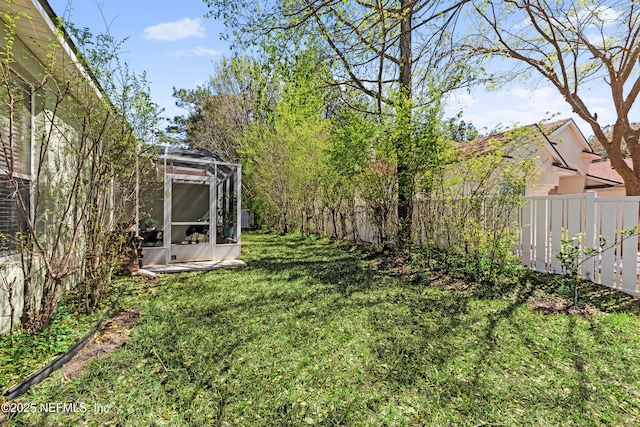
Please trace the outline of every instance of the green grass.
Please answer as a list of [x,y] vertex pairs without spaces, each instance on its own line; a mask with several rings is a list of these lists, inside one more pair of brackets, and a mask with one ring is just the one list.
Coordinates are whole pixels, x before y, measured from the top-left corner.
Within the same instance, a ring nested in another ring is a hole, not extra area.
[[[549,283],[522,279],[496,292],[475,285],[464,291],[448,291],[410,277],[397,277],[374,269],[350,248],[324,241],[314,242],[298,238],[253,234],[244,237],[244,269],[167,276],[157,283],[139,284],[130,290],[121,306],[139,308],[143,316],[125,346],[107,358],[93,362],[80,378],[67,383],[58,372],[20,399],[25,403],[73,402],[85,405],[87,411],[70,414],[36,412],[15,417],[7,425],[83,425],[170,426],[391,425],[640,425],[640,324],[637,301],[600,287],[586,289],[583,296],[600,310],[592,317],[539,315],[526,304],[535,295],[555,292]],[[105,410],[94,411],[94,404]]]
[[77,293],[69,293],[57,307],[52,319],[51,325],[40,334],[29,334],[22,330],[16,330],[13,335],[13,344],[8,333],[0,336],[0,392],[4,392],[36,371],[73,345],[95,326],[115,297],[117,292],[122,286],[126,286],[132,279],[120,279],[113,282],[111,288],[111,295],[105,300],[100,309],[90,315],[78,314],[79,305]]

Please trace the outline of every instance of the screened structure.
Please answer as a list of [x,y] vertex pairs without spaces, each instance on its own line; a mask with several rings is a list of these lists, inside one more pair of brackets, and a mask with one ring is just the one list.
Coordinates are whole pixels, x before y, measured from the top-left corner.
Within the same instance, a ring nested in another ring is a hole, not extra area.
[[155,166],[155,182],[141,193],[140,235],[143,239],[143,266],[198,261],[208,261],[237,259],[240,255],[241,195],[241,165],[226,162],[214,153],[176,148],[165,148],[161,152]]

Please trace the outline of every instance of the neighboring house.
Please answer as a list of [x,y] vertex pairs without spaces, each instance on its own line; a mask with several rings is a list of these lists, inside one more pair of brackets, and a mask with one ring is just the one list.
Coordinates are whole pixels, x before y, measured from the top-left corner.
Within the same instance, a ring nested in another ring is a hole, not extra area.
[[[602,161],[590,163],[589,171],[589,175],[597,176],[607,184],[598,188],[589,188],[596,190],[600,196],[625,196],[626,194],[623,178],[612,167],[610,160]],[[625,162],[633,169],[631,158],[626,158]]]
[[[57,196],[76,190],[77,198],[85,194],[86,188],[71,186],[72,177],[68,175],[75,161],[69,157],[70,147],[80,138],[79,125],[74,119],[73,99],[87,101],[93,98],[103,103],[103,95],[89,70],[78,59],[77,48],[61,36],[56,25],[57,18],[46,0],[16,0],[11,2],[0,1],[0,50],[5,54],[9,45],[12,59],[2,59],[2,82],[10,81],[14,91],[21,96],[20,105],[10,111],[7,106],[8,93],[4,86],[0,99],[0,234],[0,298],[0,333],[6,332],[10,324],[10,312],[17,321],[23,309],[24,280],[20,254],[16,253],[12,238],[26,231],[27,220],[37,225],[37,234],[47,239],[51,229],[77,226],[80,222],[74,222],[74,212],[62,212]],[[83,245],[61,240],[59,253],[73,254],[67,257],[70,273],[64,276],[64,286],[70,287],[80,276],[77,266],[84,259]],[[35,294],[32,308],[37,309],[41,303],[37,298],[42,292],[42,277],[46,274],[42,264],[42,259],[34,256],[31,281],[40,281],[40,290]],[[16,181],[28,215],[21,217],[17,204]],[[70,87],[63,102],[53,94],[53,88]],[[43,136],[49,134],[47,154],[41,156]],[[38,212],[34,212],[35,191],[40,195]],[[51,41],[57,41],[59,47],[53,50]],[[8,299],[9,288],[13,296],[11,305]],[[36,169],[42,172],[36,179]],[[35,189],[37,178],[40,190]],[[46,77],[50,71],[52,76]]]
[[[567,119],[542,125],[534,124],[518,129],[513,134],[515,148],[509,154],[536,158],[538,172],[536,178],[526,187],[525,196],[538,196],[572,194],[581,194],[588,190],[593,190],[599,193],[610,195],[624,195],[624,187],[620,177],[615,173],[611,173],[603,163],[592,163],[602,158],[593,149],[572,119]],[[482,152],[490,151],[490,140],[503,141],[509,137],[507,133],[482,137],[470,143]],[[522,147],[526,140],[526,148]]]

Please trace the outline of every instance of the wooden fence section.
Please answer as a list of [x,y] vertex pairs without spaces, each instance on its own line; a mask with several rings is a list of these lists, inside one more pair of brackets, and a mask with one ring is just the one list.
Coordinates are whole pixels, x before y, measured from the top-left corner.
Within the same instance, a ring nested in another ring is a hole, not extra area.
[[640,197],[597,197],[595,192],[578,195],[525,197],[521,217],[522,230],[519,247],[516,249],[524,265],[537,271],[551,273],[562,273],[562,267],[556,255],[562,250],[562,240],[575,238],[574,243],[581,248],[598,248],[603,241],[616,246],[582,262],[579,272],[582,278],[640,297],[638,235],[634,234],[624,238],[621,232],[638,226],[640,207]]

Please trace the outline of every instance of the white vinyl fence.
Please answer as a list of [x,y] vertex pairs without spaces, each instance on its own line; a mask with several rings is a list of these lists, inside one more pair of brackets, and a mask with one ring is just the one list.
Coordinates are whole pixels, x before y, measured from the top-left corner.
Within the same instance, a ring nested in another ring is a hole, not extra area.
[[585,194],[577,195],[525,197],[521,220],[522,232],[518,252],[524,265],[540,272],[555,273],[562,273],[562,267],[556,255],[562,250],[561,241],[575,238],[575,244],[583,248],[598,248],[605,238],[608,245],[615,242],[616,246],[589,259],[580,266],[579,272],[582,278],[616,289],[635,296],[640,296],[638,249],[638,234],[623,238],[621,231],[637,227],[639,222],[640,197],[597,197],[595,192],[590,191]]

